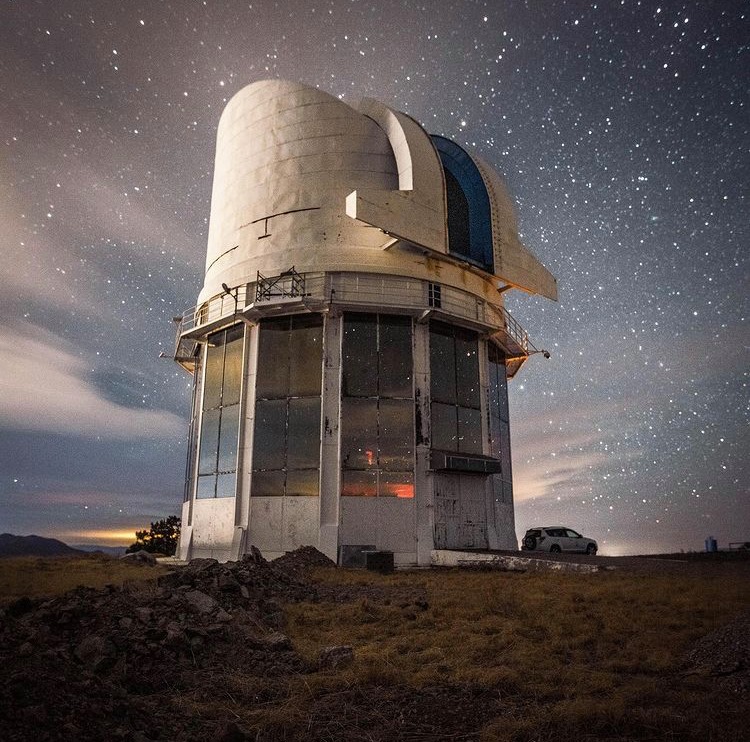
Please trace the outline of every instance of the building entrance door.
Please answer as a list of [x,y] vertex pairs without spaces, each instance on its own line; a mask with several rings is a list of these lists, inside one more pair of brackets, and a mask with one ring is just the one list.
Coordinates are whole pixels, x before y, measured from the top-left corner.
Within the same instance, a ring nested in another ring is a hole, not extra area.
[[435,486],[435,527],[434,540],[436,549],[455,549],[468,548],[479,549],[488,548],[486,499],[485,494],[485,476],[453,473],[436,473],[434,478]]

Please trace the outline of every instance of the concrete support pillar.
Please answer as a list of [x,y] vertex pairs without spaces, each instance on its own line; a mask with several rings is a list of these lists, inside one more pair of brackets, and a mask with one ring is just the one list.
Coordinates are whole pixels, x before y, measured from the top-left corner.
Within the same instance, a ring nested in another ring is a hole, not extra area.
[[330,313],[325,316],[323,350],[324,355],[321,439],[320,519],[319,550],[336,562],[338,558],[340,470],[340,428],[339,424],[341,404],[341,316],[336,313]]
[[434,547],[434,514],[433,477],[430,468],[430,418],[429,399],[430,379],[429,356],[429,323],[415,323],[413,338],[416,416],[415,425],[416,450],[415,483],[417,546],[417,564],[430,565],[431,552]]
[[251,498],[252,462],[255,416],[255,394],[257,371],[259,328],[256,324],[246,327],[245,336],[245,345],[243,361],[243,372],[240,427],[239,436],[240,446],[238,452],[237,483],[235,510],[235,527],[241,531],[235,534],[233,549],[238,551],[232,555],[235,560],[241,558],[247,545],[245,535],[249,527],[251,515]]

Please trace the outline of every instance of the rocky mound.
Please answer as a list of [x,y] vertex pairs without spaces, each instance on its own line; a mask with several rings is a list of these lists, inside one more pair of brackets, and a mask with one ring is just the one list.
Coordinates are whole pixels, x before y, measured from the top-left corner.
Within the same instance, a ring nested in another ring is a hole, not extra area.
[[684,660],[685,672],[707,674],[717,679],[726,690],[737,694],[750,695],[750,613],[746,613],[703,637],[687,654]]
[[189,739],[206,734],[191,713],[182,713],[178,702],[185,697],[197,704],[222,695],[222,679],[235,672],[263,680],[258,692],[273,695],[279,678],[312,669],[294,650],[282,630],[281,602],[318,599],[317,589],[302,577],[306,567],[333,563],[314,549],[304,549],[277,563],[267,563],[257,550],[240,562],[221,564],[211,559],[195,560],[151,583],[97,590],[82,588],[48,601],[21,599],[0,613],[0,724],[3,740],[102,740]]

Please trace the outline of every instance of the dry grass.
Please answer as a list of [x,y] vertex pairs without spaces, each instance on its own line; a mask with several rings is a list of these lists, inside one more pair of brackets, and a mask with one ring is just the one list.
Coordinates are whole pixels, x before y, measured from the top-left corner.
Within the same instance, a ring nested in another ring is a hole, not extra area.
[[150,580],[165,572],[164,568],[157,566],[150,567],[112,558],[108,556],[92,554],[87,556],[79,557],[46,558],[38,557],[20,557],[0,559],[0,605],[24,597],[50,597],[64,593],[79,586],[100,588],[108,584],[117,585],[132,581]]
[[319,572],[318,580],[410,586],[427,594],[427,610],[363,600],[349,605],[309,604],[287,606],[287,631],[297,648],[311,660],[323,645],[353,644],[356,654],[355,665],[335,675],[322,673],[299,679],[290,698],[308,699],[306,705],[314,705],[314,698],[343,687],[406,687],[416,693],[429,686],[493,688],[498,700],[498,716],[482,726],[482,740],[554,740],[574,733],[577,739],[690,739],[723,731],[725,740],[735,710],[712,689],[706,678],[684,677],[679,672],[680,657],[691,643],[750,606],[747,586],[735,578],[666,577],[608,573],[595,575],[523,574],[454,571],[401,574],[386,578],[365,573]]
[[[367,572],[323,569],[311,576],[334,595],[338,586],[367,596],[347,602],[322,602],[285,605],[286,631],[298,651],[313,663],[322,647],[346,643],[355,646],[355,662],[345,669],[317,671],[302,675],[256,675],[250,666],[242,673],[213,676],[197,689],[176,695],[167,702],[180,714],[218,726],[234,719],[257,740],[465,740],[480,742],[543,742],[573,737],[579,742],[641,740],[746,740],[750,706],[747,697],[728,696],[712,677],[683,673],[679,663],[685,651],[697,639],[750,608],[747,573],[664,575],[621,571],[592,574],[534,573],[523,574],[486,571],[423,571],[383,576]],[[161,570],[96,557],[78,559],[17,559],[0,561],[0,600],[59,593],[78,585],[100,586],[155,577]]]

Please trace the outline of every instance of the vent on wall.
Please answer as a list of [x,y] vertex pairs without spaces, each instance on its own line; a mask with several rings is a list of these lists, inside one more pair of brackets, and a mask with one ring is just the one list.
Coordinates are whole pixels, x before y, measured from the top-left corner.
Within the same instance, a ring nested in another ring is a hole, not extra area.
[[433,450],[431,453],[431,469],[438,471],[452,471],[481,474],[492,474],[501,473],[502,469],[501,461],[492,457],[473,455],[465,455],[441,452]]

